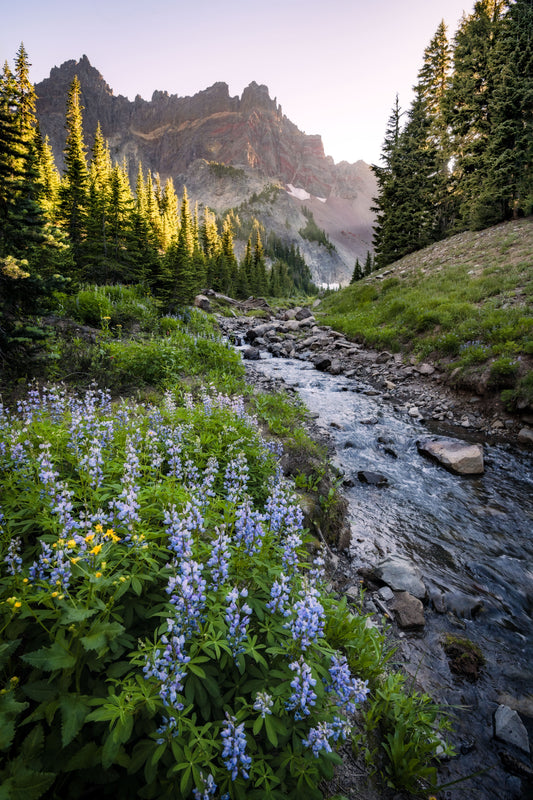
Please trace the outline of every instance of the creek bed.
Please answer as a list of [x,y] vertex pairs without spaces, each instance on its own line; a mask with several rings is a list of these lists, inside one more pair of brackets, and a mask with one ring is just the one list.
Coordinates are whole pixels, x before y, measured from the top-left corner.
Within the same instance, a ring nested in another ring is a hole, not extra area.
[[[253,362],[253,368],[295,389],[320,426],[333,438],[337,452],[334,462],[346,478],[343,492],[348,502],[352,539],[350,554],[355,584],[361,567],[372,567],[389,554],[405,555],[418,567],[428,591],[425,631],[418,634],[400,633],[397,661],[436,701],[454,707],[454,742],[459,756],[442,765],[440,777],[443,784],[471,775],[475,776],[444,791],[441,797],[463,800],[511,800],[533,798],[532,786],[502,766],[502,752],[508,747],[494,740],[492,722],[494,711],[501,702],[517,709],[531,737],[533,733],[533,534],[533,460],[530,453],[505,445],[485,445],[485,474],[473,477],[455,475],[420,455],[415,442],[431,433],[450,433],[431,428],[383,400],[371,387],[354,380],[317,371],[310,363],[293,359],[265,357]],[[486,661],[477,681],[470,683],[452,675],[441,643],[446,632],[467,638],[481,648]],[[357,476],[362,469],[383,474],[389,482],[385,488],[360,483]],[[519,759],[531,766],[527,755],[518,753]]]

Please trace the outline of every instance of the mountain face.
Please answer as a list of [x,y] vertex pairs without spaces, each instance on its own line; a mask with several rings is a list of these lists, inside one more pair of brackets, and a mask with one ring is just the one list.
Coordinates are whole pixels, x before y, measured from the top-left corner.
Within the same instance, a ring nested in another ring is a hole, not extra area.
[[[349,282],[356,257],[362,262],[371,248],[373,215],[369,208],[376,193],[375,177],[365,162],[335,164],[325,153],[320,136],[304,134],[286,117],[266,86],[252,82],[239,97],[230,97],[227,83],[217,83],[191,97],[180,97],[156,90],[149,102],[138,96],[132,101],[122,95],[116,96],[100,74],[84,55],[78,62],[72,60],[52,69],[50,77],[36,85],[38,118],[43,136],[48,135],[59,170],[64,168],[65,116],[68,91],[75,75],[80,80],[84,130],[87,146],[91,148],[98,121],[115,160],[127,159],[133,186],[139,162],[153,173],[159,173],[162,183],[171,176],[178,191],[186,184],[190,199],[221,212],[237,206],[241,216],[252,215],[286,242],[292,242],[300,248],[317,282],[328,284]],[[308,223],[303,211],[312,213],[317,226],[325,231],[333,247],[326,248],[301,236],[300,232]],[[235,169],[211,170],[212,161]]]

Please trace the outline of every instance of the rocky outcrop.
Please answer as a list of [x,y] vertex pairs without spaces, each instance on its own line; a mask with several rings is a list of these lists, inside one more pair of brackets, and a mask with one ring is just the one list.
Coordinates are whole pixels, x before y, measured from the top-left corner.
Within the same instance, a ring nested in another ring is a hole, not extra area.
[[[98,122],[109,144],[112,158],[129,164],[131,181],[134,186],[139,161],[146,170],[159,174],[163,184],[170,176],[179,192],[185,184],[191,200],[221,211],[250,202],[255,206],[249,211],[279,236],[298,245],[317,281],[328,284],[349,282],[356,256],[361,260],[372,247],[373,201],[376,191],[375,178],[369,166],[363,162],[336,164],[325,155],[321,137],[304,133],[284,115],[276,99],[272,99],[266,86],[251,82],[240,96],[230,96],[227,83],[218,82],[189,98],[155,90],[150,101],[137,96],[132,100],[115,94],[85,54],[79,61],[71,60],[51,70],[50,77],[36,85],[38,119],[43,136],[48,135],[58,168],[64,168],[65,113],[69,89],[76,74],[80,82],[85,140],[90,152]],[[326,232],[335,249],[330,251],[301,237],[298,232],[307,224],[302,212],[303,204],[311,210],[318,226]],[[277,197],[270,197],[266,205],[256,198],[273,183],[281,189]],[[214,172],[208,167],[211,162],[235,168]]]

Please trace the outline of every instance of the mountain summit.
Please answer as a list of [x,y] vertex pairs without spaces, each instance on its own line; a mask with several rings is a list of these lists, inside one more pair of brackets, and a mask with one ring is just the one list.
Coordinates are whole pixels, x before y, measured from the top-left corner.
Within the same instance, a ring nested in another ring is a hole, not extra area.
[[[230,96],[227,83],[218,82],[191,97],[181,97],[156,90],[148,101],[137,95],[133,101],[121,95],[116,95],[85,55],[78,61],[70,60],[51,70],[50,77],[36,85],[38,118],[43,136],[48,135],[59,168],[63,169],[63,150],[65,142],[65,113],[68,91],[75,75],[80,80],[84,130],[87,144],[91,148],[98,121],[115,160],[127,159],[133,181],[140,161],[144,169],[159,174],[162,182],[171,176],[177,188],[186,185],[191,198],[220,211],[246,203],[251,196],[258,197],[267,185],[278,184],[283,191],[270,199],[270,217],[285,216],[273,225],[283,231],[283,238],[292,240],[300,247],[318,282],[346,283],[351,275],[356,257],[362,260],[371,247],[373,218],[370,208],[376,189],[373,173],[365,162],[335,164],[332,158],[325,156],[321,136],[304,134],[284,114],[276,99],[272,99],[266,86],[251,82],[240,96]],[[300,236],[299,231],[306,226],[310,210],[319,229],[324,230],[333,246],[326,250]],[[213,162],[238,168],[236,172],[218,172],[216,178],[204,167]],[[260,220],[264,209],[257,208],[254,213]],[[288,214],[287,201],[293,212]]]

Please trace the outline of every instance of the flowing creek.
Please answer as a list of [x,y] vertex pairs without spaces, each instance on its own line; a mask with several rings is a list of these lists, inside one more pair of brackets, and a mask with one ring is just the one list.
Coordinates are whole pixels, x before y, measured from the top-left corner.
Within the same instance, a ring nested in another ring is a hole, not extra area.
[[[428,591],[423,632],[416,634],[399,632],[397,660],[436,701],[454,707],[454,743],[459,755],[442,765],[439,774],[442,784],[488,770],[444,791],[441,797],[463,800],[502,800],[533,797],[532,784],[503,765],[506,750],[531,768],[530,756],[494,739],[493,714],[500,703],[517,710],[532,740],[533,728],[533,460],[530,453],[508,445],[492,446],[484,443],[485,473],[475,477],[456,476],[420,455],[415,442],[431,434],[450,435],[398,411],[360,381],[318,372],[309,362],[286,358],[270,358],[264,353],[252,368],[295,389],[318,423],[334,439],[336,451],[334,463],[346,478],[342,492],[348,501],[352,536],[350,559],[353,585],[360,580],[359,567],[373,567],[388,554],[401,554],[417,565]],[[486,660],[477,682],[468,682],[451,674],[441,641],[447,632],[467,638],[480,647]],[[361,483],[356,475],[363,469],[386,475],[389,484],[382,488]]]

